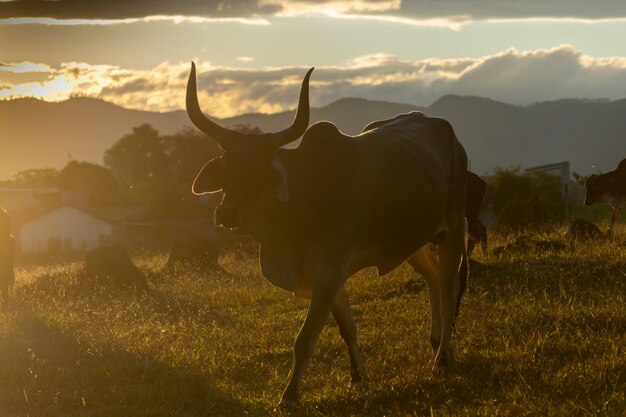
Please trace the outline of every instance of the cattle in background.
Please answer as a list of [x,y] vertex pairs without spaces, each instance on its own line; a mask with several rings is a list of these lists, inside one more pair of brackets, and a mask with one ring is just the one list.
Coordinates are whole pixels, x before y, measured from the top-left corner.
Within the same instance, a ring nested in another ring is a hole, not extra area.
[[492,252],[494,256],[498,257],[515,255],[520,256],[525,256],[529,254],[539,254],[549,252],[559,252],[566,249],[566,244],[559,240],[542,238],[535,237],[535,236],[522,235],[516,237],[514,241],[495,248],[494,248]]
[[573,219],[568,228],[566,235],[569,239],[571,244],[577,241],[582,241],[599,240],[604,238],[605,236],[599,228],[593,223],[583,219],[577,218]]
[[84,259],[84,269],[86,277],[95,279],[99,284],[106,285],[113,284],[121,288],[129,288],[137,290],[147,290],[148,288],[146,277],[143,273],[132,261],[126,250],[121,246],[116,244],[108,246],[101,246],[89,252]]
[[467,252],[470,257],[477,242],[479,244],[483,253],[486,254],[488,249],[487,231],[485,226],[479,219],[480,210],[486,191],[487,186],[485,181],[476,174],[468,170],[466,180],[466,196],[465,211],[468,227],[468,239]]
[[607,203],[611,205],[613,209],[609,227],[609,232],[613,230],[614,223],[618,220],[621,210],[626,207],[626,159],[623,159],[615,170],[607,173],[598,175],[596,174],[589,176],[585,182],[585,186],[586,192],[584,204],[589,205],[596,203]]
[[[193,191],[198,194],[223,191],[223,198],[215,213],[215,223],[238,233],[251,234],[260,244],[260,262],[262,273],[273,284],[292,293],[311,298],[304,323],[297,336],[294,347],[294,362],[290,379],[283,393],[280,406],[290,409],[298,405],[304,371],[329,312],[337,320],[341,336],[349,348],[352,382],[357,383],[365,377],[352,311],[343,284],[349,276],[366,267],[375,266],[380,274],[387,274],[406,260],[427,280],[431,307],[431,343],[435,353],[433,371],[444,371],[452,359],[450,342],[456,314],[466,285],[467,264],[464,239],[467,156],[448,121],[413,112],[370,124],[362,134],[353,137],[342,134],[331,122],[320,122],[307,129],[309,118],[308,85],[312,68],[304,77],[294,123],[279,133],[259,135],[242,134],[220,127],[202,113],[197,99],[195,67],[192,63],[186,101],[188,116],[200,130],[219,142],[225,152],[205,165],[193,183]],[[304,134],[302,141],[297,149],[281,148]],[[429,248],[430,241],[437,244],[438,260]]]

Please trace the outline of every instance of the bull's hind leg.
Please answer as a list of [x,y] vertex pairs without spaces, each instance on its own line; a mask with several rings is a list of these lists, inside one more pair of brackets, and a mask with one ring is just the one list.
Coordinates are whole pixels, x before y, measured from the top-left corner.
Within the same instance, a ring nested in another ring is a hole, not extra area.
[[430,335],[430,340],[433,351],[436,354],[439,348],[441,336],[440,292],[439,271],[439,263],[437,259],[431,251],[427,244],[413,254],[407,261],[417,273],[421,275],[426,280],[429,294],[431,312]]
[[339,291],[336,297],[333,305],[331,309],[332,314],[338,324],[340,333],[349,350],[351,373],[351,379],[352,385],[357,384],[367,378],[364,368],[361,353],[358,346],[357,335],[357,329],[347,295],[343,286]]
[[451,343],[451,338],[458,306],[464,285],[467,265],[462,263],[465,252],[464,236],[462,227],[451,228],[447,236],[438,244],[439,260],[439,312],[441,319],[439,346],[435,359],[433,371],[438,372],[445,370],[452,360]]

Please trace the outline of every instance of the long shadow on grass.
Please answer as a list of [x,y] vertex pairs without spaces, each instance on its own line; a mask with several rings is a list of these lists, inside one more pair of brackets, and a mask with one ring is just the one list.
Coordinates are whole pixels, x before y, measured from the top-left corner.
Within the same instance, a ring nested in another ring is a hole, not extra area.
[[453,415],[455,410],[478,404],[505,399],[505,386],[516,377],[516,370],[506,369],[506,363],[501,360],[476,356],[471,358],[464,358],[465,363],[457,363],[447,377],[435,376],[425,376],[416,371],[414,382],[407,385],[390,387],[383,381],[373,376],[376,381],[370,383],[370,387],[350,393],[346,398],[322,398],[318,404],[305,403],[306,407],[301,411],[301,415],[326,415],[341,416],[364,415],[431,415],[431,409],[438,413],[447,409],[447,414]]
[[91,346],[80,341],[71,333],[71,329],[63,329],[55,324],[46,322],[39,317],[26,305],[12,312],[15,331],[0,339],[0,356],[4,362],[0,370],[0,408],[2,416],[83,416],[207,416],[244,415],[248,411],[235,397],[216,388],[210,376],[193,370],[174,368],[160,363],[152,358],[138,356],[129,352],[103,347],[106,343]]
[[[567,398],[586,397],[589,386],[582,380],[568,382],[559,386],[559,390],[566,389],[566,393],[555,391],[553,370],[541,368],[540,364],[527,363],[522,367],[503,358],[495,358],[487,355],[475,354],[463,358],[462,362],[456,364],[450,374],[445,377],[425,377],[416,372],[414,383],[400,386],[389,387],[382,381],[378,380],[376,386],[353,392],[349,396],[323,397],[319,400],[304,398],[303,408],[296,414],[310,416],[401,415],[471,415],[473,410],[479,410],[483,405],[501,404],[512,415],[540,415],[548,410],[552,401],[554,406],[560,404]],[[608,396],[603,390],[591,395],[592,406],[599,409]],[[510,403],[512,392],[519,392],[518,403]]]

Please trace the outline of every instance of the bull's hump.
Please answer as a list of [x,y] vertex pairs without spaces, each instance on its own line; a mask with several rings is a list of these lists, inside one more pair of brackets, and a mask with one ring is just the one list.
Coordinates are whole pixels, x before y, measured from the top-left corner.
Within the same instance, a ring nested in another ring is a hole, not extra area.
[[303,137],[302,142],[299,148],[302,150],[311,148],[326,147],[331,145],[345,142],[348,138],[347,136],[343,135],[333,123],[326,121],[320,121],[311,126],[306,132]]

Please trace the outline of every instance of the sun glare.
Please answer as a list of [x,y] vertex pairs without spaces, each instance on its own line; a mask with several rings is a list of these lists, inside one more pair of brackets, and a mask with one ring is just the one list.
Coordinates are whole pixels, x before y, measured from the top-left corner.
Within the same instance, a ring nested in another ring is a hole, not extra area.
[[0,99],[11,99],[25,97],[37,98],[42,100],[54,102],[66,100],[71,97],[77,83],[76,79],[64,75],[60,75],[48,81],[40,83],[38,82],[33,82],[14,85],[0,91]]

